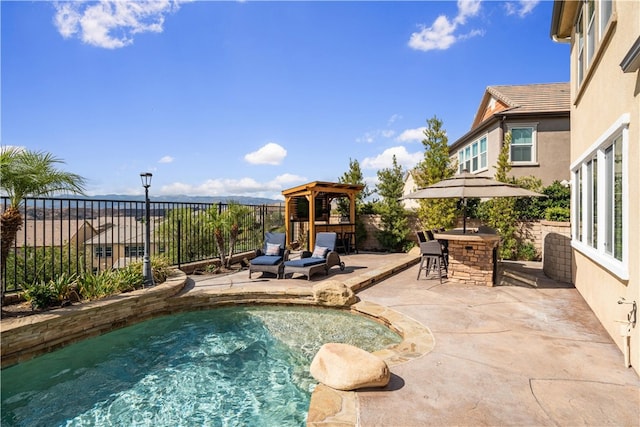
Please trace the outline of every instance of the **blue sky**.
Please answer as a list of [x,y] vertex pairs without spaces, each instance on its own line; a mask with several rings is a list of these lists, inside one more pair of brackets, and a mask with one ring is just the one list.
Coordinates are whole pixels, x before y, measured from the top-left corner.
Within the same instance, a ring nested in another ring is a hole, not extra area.
[[151,195],[247,196],[281,198],[281,190],[312,181],[337,181],[349,168],[349,159],[357,159],[370,186],[375,186],[377,170],[390,166],[393,153],[404,168],[411,168],[425,155],[421,141],[426,120],[435,116],[442,120],[451,144],[468,131],[486,86],[569,81],[569,45],[554,43],[549,36],[552,1],[473,1],[344,2],[340,1],[199,1],[1,2],[1,144],[51,152],[66,163],[60,167],[87,178],[87,194],[142,194],[139,172],[153,172]]

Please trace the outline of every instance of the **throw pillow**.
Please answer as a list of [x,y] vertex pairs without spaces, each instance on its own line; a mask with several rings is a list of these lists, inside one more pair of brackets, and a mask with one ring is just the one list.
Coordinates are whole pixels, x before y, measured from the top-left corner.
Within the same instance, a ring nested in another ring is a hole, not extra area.
[[316,246],[311,256],[313,258],[324,258],[329,250],[327,247],[317,246]]
[[280,253],[280,245],[278,244],[267,243],[267,247],[266,250],[265,255],[270,256],[278,256]]

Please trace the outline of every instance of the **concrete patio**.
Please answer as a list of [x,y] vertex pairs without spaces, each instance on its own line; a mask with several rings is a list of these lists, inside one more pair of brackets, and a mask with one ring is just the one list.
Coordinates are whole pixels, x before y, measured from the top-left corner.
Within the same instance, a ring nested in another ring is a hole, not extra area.
[[[304,287],[328,279],[354,283],[366,276],[368,285],[358,291],[357,296],[363,301],[387,307],[428,327],[436,340],[433,350],[418,358],[391,366],[392,382],[384,389],[347,393],[342,404],[343,416],[321,420],[310,416],[309,425],[412,426],[492,425],[543,426],[609,425],[640,426],[640,379],[633,369],[624,367],[624,357],[575,288],[549,281],[539,288],[520,286],[472,287],[435,279],[416,279],[418,266],[414,265],[392,275],[378,276],[382,270],[394,267],[402,259],[400,254],[361,254],[341,256],[347,267],[344,272],[334,267],[328,277],[321,274],[313,276],[311,282],[300,276],[289,279],[249,279],[246,271],[220,278],[192,276],[191,292],[202,292],[206,289],[270,287],[273,291]],[[324,401],[312,399],[312,406]]]

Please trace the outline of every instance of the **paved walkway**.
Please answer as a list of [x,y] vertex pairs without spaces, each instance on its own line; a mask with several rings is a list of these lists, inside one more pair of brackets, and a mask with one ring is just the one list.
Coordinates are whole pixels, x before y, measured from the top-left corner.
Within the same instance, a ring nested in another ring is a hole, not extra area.
[[360,298],[386,306],[409,316],[430,328],[435,339],[435,349],[421,358],[391,368],[396,377],[390,388],[394,391],[358,392],[361,426],[485,425],[516,426],[605,426],[640,426],[640,381],[633,368],[625,368],[623,355],[575,288],[550,287],[545,289],[507,286],[493,287],[468,287],[445,282],[441,286],[437,280],[416,280],[416,267],[409,269],[359,293]]
[[[509,286],[489,287],[470,287],[446,281],[441,285],[438,280],[415,279],[419,268],[415,265],[357,292],[361,300],[383,305],[417,321],[430,329],[435,339],[435,349],[422,357],[391,367],[392,381],[386,389],[357,392],[359,426],[465,426],[469,425],[554,426],[600,425],[640,426],[640,379],[633,369],[624,367],[622,354],[575,288],[552,286],[537,288]],[[246,271],[234,275],[212,279],[205,276],[191,276],[194,291],[224,287],[246,287],[267,286],[277,288],[309,287],[326,277],[319,273],[310,282],[301,277],[279,280],[249,279]],[[351,281],[356,276],[370,276],[391,264],[394,255],[358,254],[341,257],[348,267],[343,272],[334,266],[329,279]]]

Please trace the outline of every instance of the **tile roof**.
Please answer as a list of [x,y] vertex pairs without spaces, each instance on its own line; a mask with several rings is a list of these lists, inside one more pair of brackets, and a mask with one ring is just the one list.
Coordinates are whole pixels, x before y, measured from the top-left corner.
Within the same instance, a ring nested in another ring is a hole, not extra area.
[[502,101],[510,107],[507,111],[521,113],[525,112],[529,113],[540,112],[558,112],[570,110],[570,87],[568,82],[563,83],[532,84],[526,85],[499,85],[487,87],[487,92],[496,98]]

